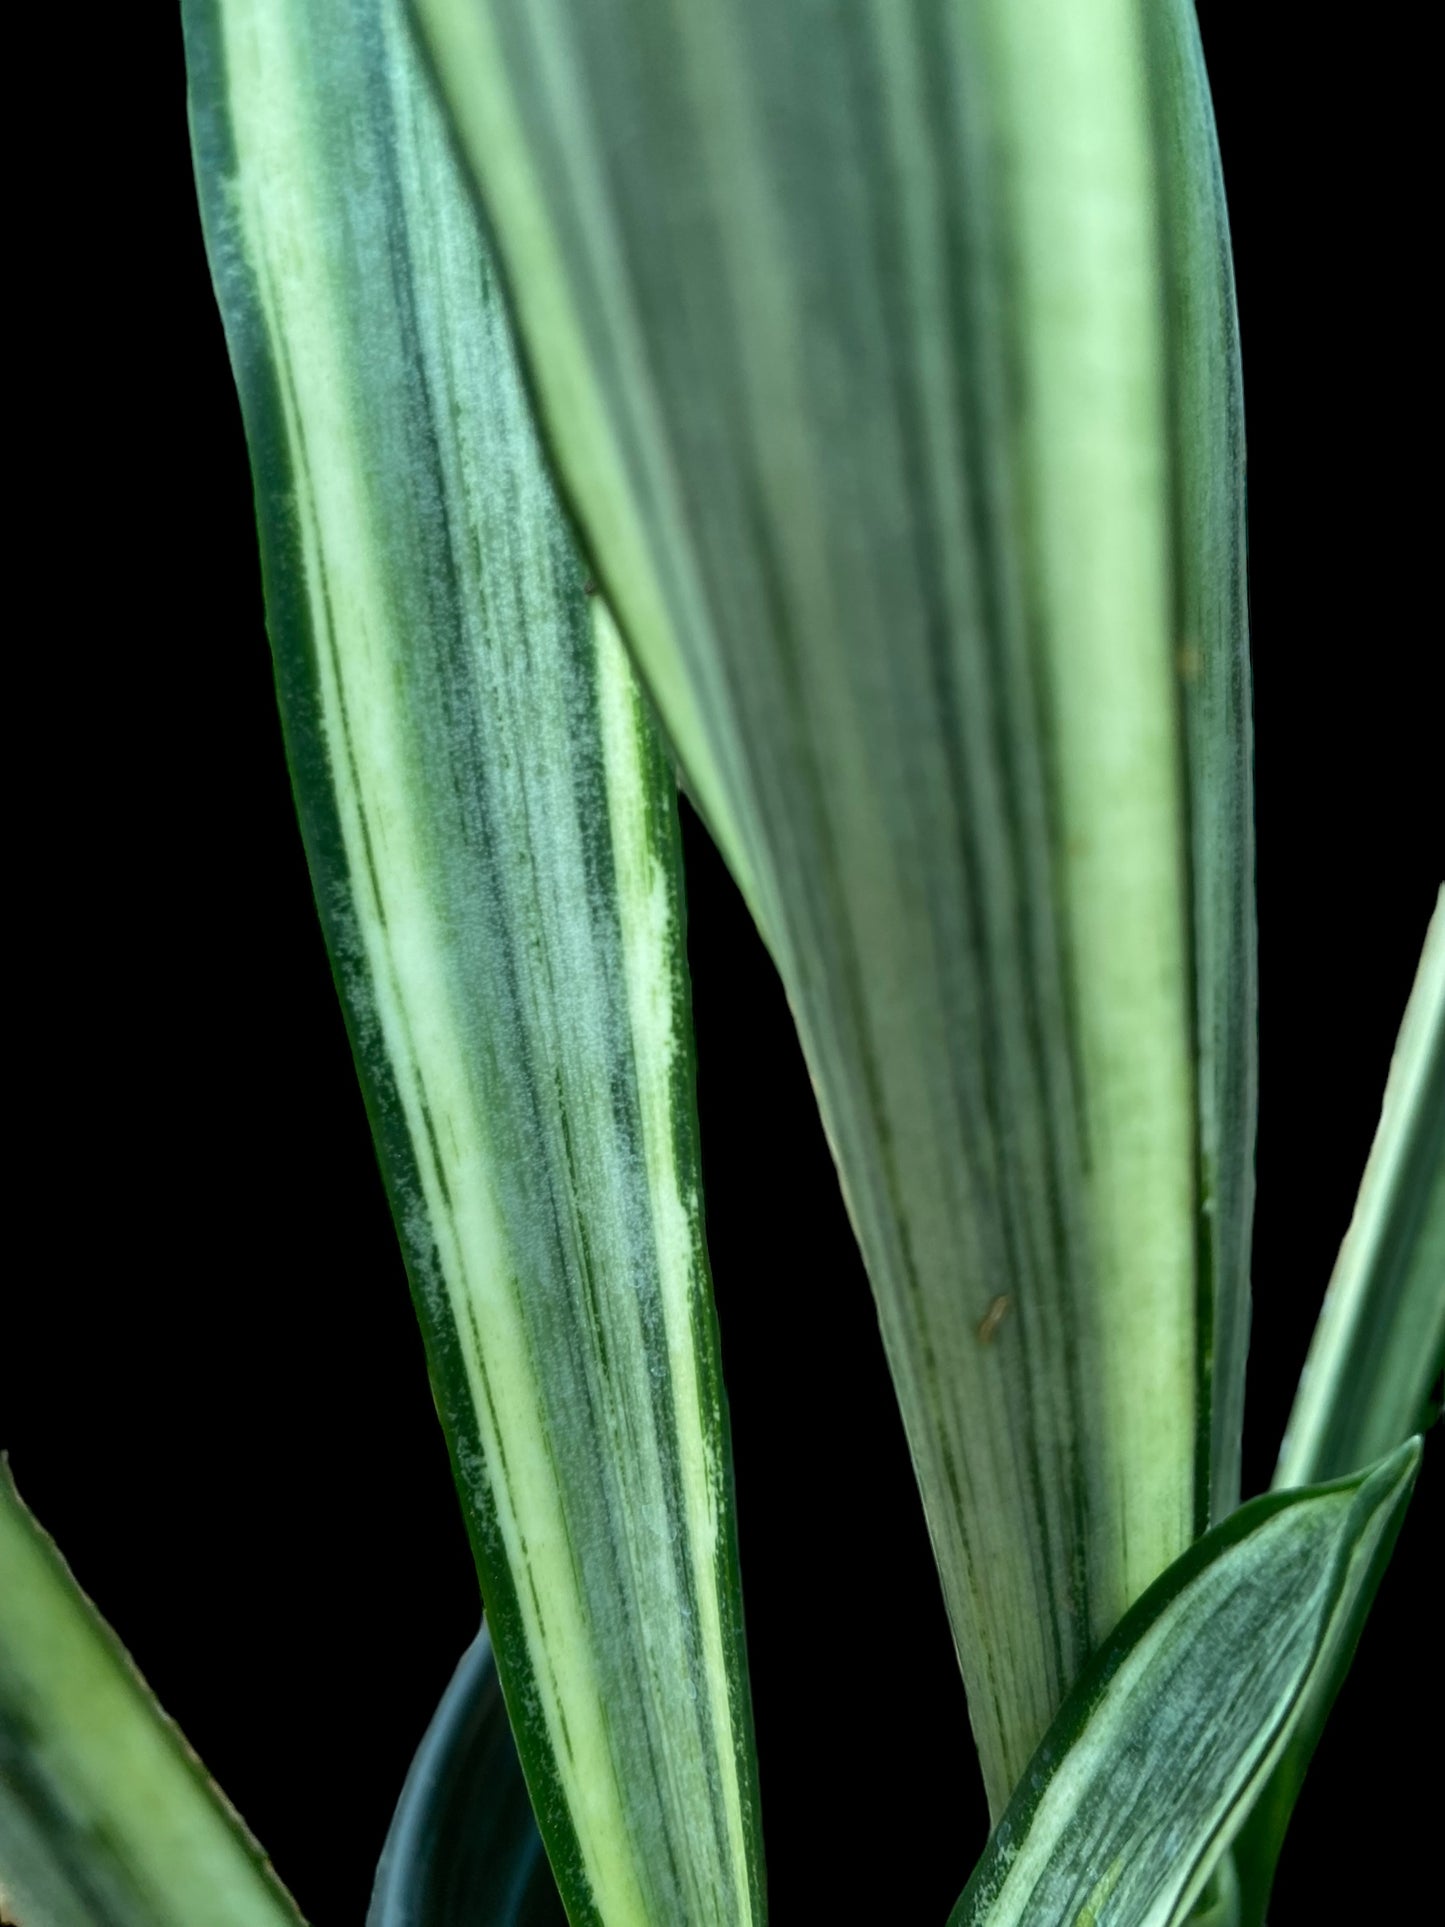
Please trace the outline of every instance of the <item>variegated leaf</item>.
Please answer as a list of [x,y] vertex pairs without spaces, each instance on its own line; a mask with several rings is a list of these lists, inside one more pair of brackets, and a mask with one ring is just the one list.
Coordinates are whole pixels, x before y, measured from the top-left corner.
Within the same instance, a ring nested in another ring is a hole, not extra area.
[[[1275,1488],[1285,1490],[1349,1473],[1385,1453],[1424,1422],[1429,1391],[1445,1363],[1445,896],[1443,891],[1429,926],[1419,967],[1394,1050],[1381,1117],[1348,1229],[1326,1295],[1276,1469]],[[1317,1669],[1290,1738],[1240,1837],[1241,1927],[1261,1927],[1279,1859],[1301,1785],[1353,1656],[1353,1640],[1338,1642],[1332,1666]],[[1384,1572],[1382,1556],[1369,1582],[1370,1597]]]
[[253,454],[268,616],[286,741],[315,888],[425,1336],[432,1378],[477,1559],[496,1656],[542,1832],[573,1923],[733,1925],[761,1919],[761,1872],[724,1403],[701,1220],[674,778],[604,606],[591,592],[540,454],[471,200],[394,0],[187,0],[185,20],[196,160],[206,235]]
[[1412,1440],[1367,1475],[1303,1492],[1268,1496],[1242,1508],[1190,1549],[1127,1615],[1078,1682],[1031,1765],[950,1919],[950,1927],[1169,1927],[1186,1920],[1297,1727],[1313,1685],[1357,1635],[1411,1492],[1421,1452]]
[[1395,1045],[1379,1123],[1350,1222],[1327,1292],[1280,1453],[1274,1484],[1280,1489],[1344,1475],[1382,1455],[1420,1425],[1432,1383],[1445,1365],[1445,893],[1442,889],[1428,929],[1418,971]]
[[83,1594],[53,1543],[20,1499],[7,1465],[0,1461],[0,1918],[27,1927],[299,1927],[300,1917],[258,1846],[148,1688],[111,1629]]
[[693,789],[753,903],[787,987],[871,1277],[959,1651],[991,1802],[998,1811],[1085,1659],[1139,1593],[1234,1496],[1244,1349],[1253,1116],[1253,958],[1238,375],[1222,198],[1192,11],[1183,0],[736,0],[415,0],[498,242],[552,448],[596,563]]

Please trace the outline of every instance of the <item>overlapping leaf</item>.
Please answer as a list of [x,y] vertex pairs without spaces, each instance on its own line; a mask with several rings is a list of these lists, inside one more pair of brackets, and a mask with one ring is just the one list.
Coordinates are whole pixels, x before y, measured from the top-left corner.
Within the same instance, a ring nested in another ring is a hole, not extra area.
[[[1277,1490],[1344,1475],[1384,1453],[1424,1422],[1429,1389],[1445,1363],[1445,898],[1442,894],[1429,927],[1417,975],[1396,1043],[1379,1125],[1349,1227],[1332,1276],[1286,1434],[1274,1482]],[[1329,1664],[1316,1668],[1293,1732],[1242,1832],[1238,1852],[1241,1880],[1241,1927],[1261,1927],[1281,1850],[1303,1780],[1353,1656],[1354,1634],[1336,1641]],[[1383,1575],[1389,1546],[1384,1547],[1367,1582],[1366,1603]]]
[[1239,1503],[1254,1188],[1257,987],[1250,672],[1247,639],[1243,397],[1231,252],[1221,167],[1193,0],[1160,0],[1147,6],[1164,242],[1172,469],[1174,631],[1183,710],[1193,942],[1199,1228],[1198,1341],[1201,1452],[1208,1443],[1208,1514],[1217,1524]]
[[595,561],[693,789],[756,909],[789,993],[874,1287],[996,1812],[1084,1661],[1127,1605],[1233,1497],[1243,1360],[1253,1118],[1253,973],[1238,379],[1222,200],[1192,10],[1128,0],[767,0],[671,5],[641,0],[417,0],[435,63],[496,235],[554,454]]
[[586,580],[542,462],[470,200],[398,9],[387,0],[194,0],[184,9],[195,149],[206,235],[253,453],[268,615],[286,739],[313,879],[411,1277],[522,1762],[572,1922],[730,1927],[761,1918],[761,1881],[725,1415],[702,1233],[673,779],[620,646]]
[[0,1917],[31,1927],[296,1927],[301,1919],[258,1846],[153,1696],[113,1633],[83,1594],[53,1544],[19,1498],[7,1466],[0,1462]]
[[1319,1489],[1257,1499],[1196,1544],[1128,1614],[1075,1687],[998,1826],[949,1923],[952,1927],[1172,1927],[1185,1919],[1293,1734],[1314,1684],[1358,1632],[1408,1500],[1420,1458],[1419,1441],[1410,1441],[1368,1475]]
[[1344,1475],[1379,1457],[1420,1425],[1432,1382],[1445,1364],[1445,895],[1442,890],[1429,926],[1418,971],[1393,1054],[1381,1116],[1349,1227],[1330,1281],[1280,1455],[1274,1484],[1280,1489]]

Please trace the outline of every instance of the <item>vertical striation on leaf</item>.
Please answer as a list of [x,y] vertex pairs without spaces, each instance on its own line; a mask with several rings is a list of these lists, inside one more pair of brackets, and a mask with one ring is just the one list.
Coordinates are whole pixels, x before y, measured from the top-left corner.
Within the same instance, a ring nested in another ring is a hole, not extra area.
[[788,990],[878,1307],[996,1812],[1091,1650],[1230,1490],[1242,1368],[1253,1095],[1248,772],[1237,372],[1217,166],[1191,11],[1128,0],[746,0],[731,6],[624,0],[414,0],[496,239],[554,457],[597,568],[683,767],[747,890]]
[[702,1227],[674,780],[633,674],[587,581],[543,460],[474,207],[395,0],[191,0],[185,12],[196,158],[207,240],[252,448],[268,613],[287,748],[318,900],[402,1242],[483,1588],[492,1640],[540,1826],[573,1922],[736,1927],[762,1920],[761,1860],[723,1393]]

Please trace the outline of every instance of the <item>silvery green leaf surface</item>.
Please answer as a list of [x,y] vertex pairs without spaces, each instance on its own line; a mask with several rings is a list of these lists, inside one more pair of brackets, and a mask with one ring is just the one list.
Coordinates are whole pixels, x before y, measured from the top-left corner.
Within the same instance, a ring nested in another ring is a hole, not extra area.
[[[1357,1634],[1412,1490],[1420,1456],[1419,1440],[1408,1442],[1367,1475],[1305,1491],[1271,1495],[1243,1507],[1191,1548],[1138,1602],[1092,1660],[1036,1755],[950,1919],[950,1927],[1174,1927],[1188,1918],[1297,1728],[1313,1685]],[[1227,1867],[1215,1914],[1237,1920],[1233,1869]]]
[[991,1804],[999,1812],[1072,1681],[1126,1608],[1236,1493],[1253,1137],[1253,935],[1238,369],[1222,197],[1192,8],[1127,0],[697,0],[415,0],[433,62],[494,233],[552,453],[592,557],[690,785],[753,905],[788,991],[873,1287],[954,1631]]
[[28,1927],[298,1927],[300,1916],[256,1843],[148,1688],[119,1642],[78,1586],[58,1551],[19,1497],[7,1465],[0,1461],[0,1917]]
[[267,610],[285,738],[316,895],[405,1255],[520,1755],[557,1880],[574,1924],[734,1926],[762,1918],[754,1768],[737,1575],[728,1434],[702,1228],[674,778],[606,610],[591,590],[543,463],[472,204],[398,7],[389,0],[189,0],[184,12],[194,148],[206,238],[252,452]]

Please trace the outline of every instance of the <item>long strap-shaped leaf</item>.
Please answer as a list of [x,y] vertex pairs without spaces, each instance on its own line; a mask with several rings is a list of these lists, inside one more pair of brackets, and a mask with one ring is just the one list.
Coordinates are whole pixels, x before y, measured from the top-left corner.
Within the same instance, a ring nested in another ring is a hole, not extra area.
[[56,1548],[18,1496],[8,1467],[0,1460],[0,1917],[31,1927],[297,1927],[300,1917],[256,1843],[156,1701],[116,1637],[81,1591]]
[[[1288,1489],[1352,1472],[1395,1446],[1422,1422],[1430,1388],[1445,1362],[1445,897],[1442,891],[1429,926],[1419,967],[1394,1049],[1379,1126],[1305,1366],[1274,1480],[1276,1489]],[[1241,1927],[1258,1927],[1264,1918],[1279,1856],[1304,1777],[1352,1658],[1353,1640],[1339,1642],[1332,1666],[1317,1668],[1291,1736],[1240,1837]],[[1371,1596],[1385,1568],[1382,1557],[1369,1584]]]
[[1419,1426],[1432,1383],[1445,1363],[1445,893],[1442,889],[1427,931],[1421,960],[1393,1053],[1382,1112],[1350,1223],[1330,1281],[1282,1446],[1274,1483],[1281,1489],[1341,1476],[1379,1457]]
[[1243,395],[1230,241],[1222,174],[1193,0],[1147,0],[1166,273],[1174,542],[1174,626],[1185,733],[1194,978],[1199,1233],[1198,1352],[1200,1395],[1200,1489],[1208,1479],[1209,1518],[1217,1524],[1238,1504],[1249,1313],[1257,1080],[1256,1033],[1257,984],[1252,767],[1252,721],[1246,593]]
[[[996,1812],[1091,1649],[1207,1520],[1214,1427],[1238,1430],[1252,1117],[1248,807],[1236,368],[1218,181],[1190,11],[1177,5],[1155,34],[1142,0],[416,0],[437,67],[496,232],[553,447],[597,564],[695,792],[745,881],[787,985],[875,1290]],[[1232,1384],[1211,1406],[1216,1357]]]
[[1196,1544],[1130,1611],[1069,1696],[951,1916],[951,1927],[1171,1927],[1185,1918],[1290,1738],[1313,1681],[1356,1636],[1409,1499],[1420,1458],[1419,1440],[1407,1443],[1369,1474],[1328,1487],[1255,1500]]
[[287,745],[314,882],[410,1274],[523,1763],[556,1875],[574,1923],[740,1923],[760,1917],[760,1868],[724,1405],[701,1222],[674,783],[620,645],[588,588],[542,462],[471,204],[403,22],[391,0],[194,0],[185,11],[196,158],[207,239],[253,452],[268,612]]

